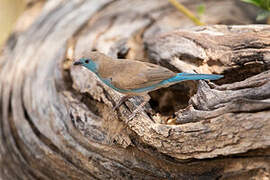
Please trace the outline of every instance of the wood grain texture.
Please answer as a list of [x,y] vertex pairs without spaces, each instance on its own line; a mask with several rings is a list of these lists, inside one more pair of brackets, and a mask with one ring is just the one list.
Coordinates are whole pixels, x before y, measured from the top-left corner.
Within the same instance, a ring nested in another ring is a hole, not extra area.
[[[2,51],[0,61],[0,179],[158,179],[269,179],[270,110],[270,25],[245,25],[253,22],[250,14],[257,12],[252,8],[247,12],[244,4],[231,0],[222,1],[208,0],[204,1],[207,11],[202,18],[207,24],[241,24],[241,26],[221,25],[212,25],[201,27],[195,27],[166,1],[158,0],[138,1],[122,0],[112,1],[108,0],[96,1],[55,0],[38,2],[31,6],[20,19],[12,35]],[[122,95],[109,88],[101,82],[89,71],[71,66],[73,60],[79,57],[83,51],[95,49],[112,57],[129,58],[152,62],[166,67],[176,72],[186,71],[191,72],[224,74],[225,78],[214,82],[186,82],[151,93],[151,100],[143,112],[129,122],[128,117],[142,100],[138,97],[132,98],[115,113],[112,108]],[[194,11],[198,5],[196,1],[181,1],[189,8]]]

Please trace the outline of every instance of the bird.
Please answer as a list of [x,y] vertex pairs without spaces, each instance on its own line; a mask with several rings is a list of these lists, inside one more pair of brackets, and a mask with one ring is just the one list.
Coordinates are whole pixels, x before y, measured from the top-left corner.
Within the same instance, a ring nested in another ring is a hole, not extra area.
[[149,92],[162,88],[168,87],[172,85],[183,81],[192,80],[215,80],[219,79],[223,77],[223,75],[209,74],[201,74],[181,72],[182,73],[176,73],[166,68],[156,64],[136,60],[128,59],[119,59],[110,57],[98,51],[85,51],[78,59],[74,61],[73,66],[82,66],[93,72],[102,82],[108,86],[116,91],[125,95],[120,100],[113,108],[113,110],[118,108],[127,100],[131,97],[135,96],[139,96],[143,97],[143,102],[134,110],[129,118],[129,120],[135,117],[138,112],[142,110],[143,106],[150,100]]

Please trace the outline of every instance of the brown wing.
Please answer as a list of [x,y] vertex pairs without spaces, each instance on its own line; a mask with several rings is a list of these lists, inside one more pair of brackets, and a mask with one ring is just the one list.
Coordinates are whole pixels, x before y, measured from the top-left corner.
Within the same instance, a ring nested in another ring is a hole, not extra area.
[[112,68],[116,70],[116,71],[112,73],[113,75],[114,76],[110,77],[114,86],[121,89],[127,89],[125,90],[142,88],[146,87],[151,86],[176,75],[175,73],[163,67],[154,64],[136,61],[130,60],[118,60],[118,62],[113,65],[117,68]]

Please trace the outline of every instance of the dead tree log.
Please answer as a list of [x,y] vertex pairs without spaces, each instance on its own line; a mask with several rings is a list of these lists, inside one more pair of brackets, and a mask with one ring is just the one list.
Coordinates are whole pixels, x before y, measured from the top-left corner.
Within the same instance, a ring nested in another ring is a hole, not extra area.
[[[269,178],[270,164],[270,25],[243,25],[253,23],[250,15],[254,9],[247,11],[236,1],[218,1],[210,0],[204,1],[207,11],[202,18],[207,24],[243,24],[239,26],[219,25],[189,28],[192,24],[166,1],[147,0],[89,1],[54,0],[46,2],[38,1],[31,5],[19,20],[14,32],[3,49],[0,60],[0,179],[15,179],[169,179],[242,179],[253,178],[258,179]],[[113,57],[137,59],[147,61],[165,66],[176,72],[189,71],[224,74],[225,78],[214,82],[186,82],[151,93],[151,100],[143,112],[130,121],[126,119],[142,99],[132,98],[116,112],[112,111],[113,106],[122,96],[105,86],[89,71],[72,67],[72,61],[80,55],[82,51],[95,49]],[[196,1],[182,1],[186,6],[193,10],[197,7]]]

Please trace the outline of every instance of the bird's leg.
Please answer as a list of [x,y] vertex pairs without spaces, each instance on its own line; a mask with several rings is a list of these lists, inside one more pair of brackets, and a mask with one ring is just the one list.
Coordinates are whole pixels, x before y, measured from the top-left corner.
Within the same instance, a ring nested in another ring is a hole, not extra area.
[[125,95],[127,96],[123,96],[119,101],[113,108],[113,112],[114,111],[118,108],[127,100],[133,96]]
[[128,120],[129,120],[133,119],[136,115],[138,113],[142,111],[143,109],[143,105],[144,107],[146,103],[149,102],[150,98],[151,97],[147,94],[142,96],[143,97],[143,101],[132,113],[129,117]]

